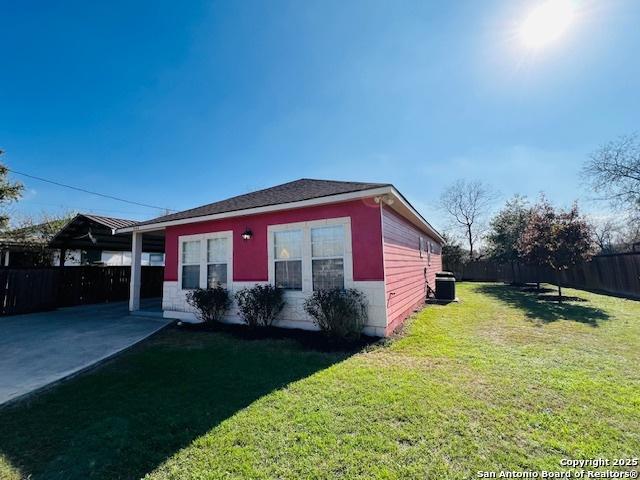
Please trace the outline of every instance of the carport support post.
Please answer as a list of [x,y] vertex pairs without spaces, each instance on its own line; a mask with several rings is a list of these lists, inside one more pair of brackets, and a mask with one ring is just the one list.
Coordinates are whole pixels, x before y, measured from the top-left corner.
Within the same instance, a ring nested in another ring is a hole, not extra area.
[[132,234],[132,245],[131,268],[130,286],[129,309],[132,312],[140,309],[140,298],[141,276],[142,239],[142,233],[134,231]]

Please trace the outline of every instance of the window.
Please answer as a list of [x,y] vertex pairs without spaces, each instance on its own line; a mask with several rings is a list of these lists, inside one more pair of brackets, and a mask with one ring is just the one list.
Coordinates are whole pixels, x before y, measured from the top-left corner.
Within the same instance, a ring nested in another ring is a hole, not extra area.
[[342,289],[350,287],[353,282],[350,217],[327,219],[268,226],[269,258],[269,281],[275,286],[289,290],[288,295],[295,297],[307,296],[314,291],[337,288]]
[[423,258],[423,255],[426,249],[425,245],[425,241],[424,237],[420,236],[419,239],[419,250],[420,258]]
[[228,240],[226,237],[207,239],[207,288],[213,288],[217,286],[227,287],[227,282]]
[[149,256],[149,264],[152,266],[164,266],[164,254],[162,253],[150,253]]
[[199,239],[194,241],[186,241],[182,242],[182,289],[195,289],[200,287],[200,243]]
[[311,228],[311,248],[313,289],[318,290],[338,288],[344,288],[344,227],[340,225],[327,227],[315,228]]
[[302,230],[291,230],[289,231],[280,231],[274,233],[274,249],[275,271],[275,285],[280,288],[295,290],[302,290],[302,242],[303,234]]

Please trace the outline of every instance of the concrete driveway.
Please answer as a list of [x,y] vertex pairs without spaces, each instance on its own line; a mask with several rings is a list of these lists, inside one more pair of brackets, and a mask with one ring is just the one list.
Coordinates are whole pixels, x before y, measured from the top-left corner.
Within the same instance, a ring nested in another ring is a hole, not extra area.
[[60,309],[56,311],[0,318],[0,405],[77,373],[135,344],[167,325],[171,321],[155,316],[129,316],[126,302],[113,303]]

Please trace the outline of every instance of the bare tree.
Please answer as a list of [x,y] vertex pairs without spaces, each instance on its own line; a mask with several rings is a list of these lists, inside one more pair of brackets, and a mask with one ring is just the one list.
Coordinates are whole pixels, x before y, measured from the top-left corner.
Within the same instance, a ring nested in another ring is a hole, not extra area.
[[640,221],[640,138],[637,133],[631,135],[623,136],[616,140],[608,143],[592,154],[590,158],[583,167],[583,174],[597,193],[601,195],[601,199],[608,200],[613,206],[626,208],[635,221]]
[[621,230],[619,239],[616,246],[618,251],[637,251],[640,247],[640,225],[637,223],[627,222]]
[[473,260],[476,247],[478,243],[482,238],[487,228],[487,220],[491,204],[496,200],[497,194],[490,186],[478,181],[458,180],[443,192],[440,199],[441,208],[448,214],[453,224],[463,235],[468,245],[469,251],[469,259]]
[[619,222],[613,218],[606,218],[602,219],[595,219],[591,221],[593,228],[593,238],[597,249],[599,253],[612,253],[616,250],[616,246],[622,242],[622,229]]

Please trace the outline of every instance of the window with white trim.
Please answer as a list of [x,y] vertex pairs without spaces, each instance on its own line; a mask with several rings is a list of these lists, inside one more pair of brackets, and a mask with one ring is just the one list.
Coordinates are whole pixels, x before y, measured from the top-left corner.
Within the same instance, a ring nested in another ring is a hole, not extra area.
[[207,240],[207,288],[213,288],[219,286],[227,288],[227,272],[228,250],[228,238],[224,237],[220,237],[218,238],[211,238]]
[[336,225],[334,226],[311,228],[311,251],[312,273],[313,290],[319,290],[339,288],[344,289],[344,242],[345,234],[343,225]]
[[182,267],[182,289],[195,289],[200,287],[200,240],[193,240],[191,241],[182,241],[182,256],[181,261]]
[[149,265],[154,266],[164,266],[164,254],[162,253],[150,253],[149,256]]
[[302,253],[303,231],[299,229],[297,230],[291,230],[274,232],[274,261],[275,285],[280,288],[291,290],[302,290]]

